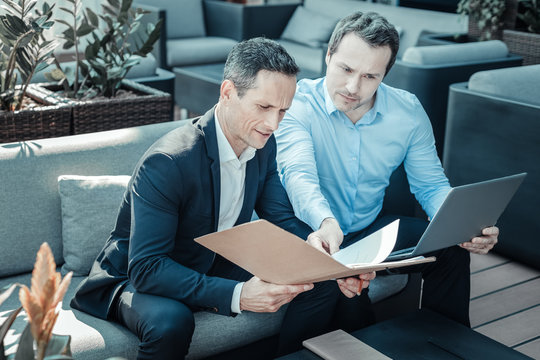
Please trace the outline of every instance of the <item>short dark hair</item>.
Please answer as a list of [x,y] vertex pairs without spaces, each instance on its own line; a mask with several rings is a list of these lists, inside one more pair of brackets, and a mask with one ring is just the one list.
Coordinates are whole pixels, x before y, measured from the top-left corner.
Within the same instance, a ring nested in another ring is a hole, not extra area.
[[373,47],[389,46],[391,50],[391,57],[386,69],[385,75],[389,72],[396,59],[399,48],[399,34],[393,25],[385,18],[379,14],[374,12],[369,12],[365,13],[358,11],[340,20],[337,24],[330,39],[328,48],[330,56],[336,52],[339,45],[344,36],[352,32]]
[[257,74],[260,70],[264,70],[278,72],[288,76],[294,76],[299,72],[299,68],[293,59],[282,46],[272,40],[260,37],[243,41],[235,45],[228,55],[225,65],[224,72],[224,80],[231,80],[235,85],[237,89],[239,97],[242,97],[248,89],[253,88]]

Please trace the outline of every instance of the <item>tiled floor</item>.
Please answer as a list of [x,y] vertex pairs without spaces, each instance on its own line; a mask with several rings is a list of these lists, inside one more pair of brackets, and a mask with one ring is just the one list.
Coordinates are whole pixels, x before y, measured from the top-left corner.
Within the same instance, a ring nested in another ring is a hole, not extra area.
[[474,330],[515,349],[535,359],[540,359],[540,271],[505,258],[493,253],[485,256],[473,255],[471,259],[471,301],[470,308],[471,324]]

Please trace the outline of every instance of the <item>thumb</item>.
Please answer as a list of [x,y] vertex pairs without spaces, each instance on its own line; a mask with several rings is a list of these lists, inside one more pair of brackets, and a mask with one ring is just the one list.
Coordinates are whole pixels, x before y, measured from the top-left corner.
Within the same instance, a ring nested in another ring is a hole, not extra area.
[[338,245],[337,242],[332,241],[329,245],[329,250],[330,254],[333,254],[340,250]]

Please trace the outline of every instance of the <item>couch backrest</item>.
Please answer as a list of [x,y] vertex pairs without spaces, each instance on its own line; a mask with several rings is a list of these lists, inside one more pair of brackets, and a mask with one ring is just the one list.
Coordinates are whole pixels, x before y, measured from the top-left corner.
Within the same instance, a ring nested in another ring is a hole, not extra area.
[[505,43],[499,40],[488,41],[450,44],[446,45],[416,46],[406,49],[401,60],[408,63],[422,65],[438,65],[456,63],[468,63],[492,60],[493,59],[501,59],[507,57],[509,52]]
[[418,38],[423,31],[447,33],[462,33],[467,31],[467,18],[461,18],[456,14],[427,10],[403,7],[399,7],[363,1],[351,0],[304,0],[304,6],[308,9],[334,18],[337,20],[346,16],[355,11],[361,11],[366,12],[373,11],[378,13],[385,17],[395,26],[401,28],[400,47],[398,57],[400,57],[404,50],[417,44]]
[[538,93],[540,81],[540,64],[533,65],[507,68],[477,72],[470,77],[468,84],[470,90],[476,91],[499,97],[540,106],[540,97]]
[[49,242],[58,265],[63,264],[61,211],[57,179],[61,175],[131,175],[135,164],[149,146],[162,135],[182,124],[177,121],[96,133],[14,143],[0,144],[0,247],[2,251],[0,263],[0,278],[10,275],[31,271],[37,251],[42,242]]

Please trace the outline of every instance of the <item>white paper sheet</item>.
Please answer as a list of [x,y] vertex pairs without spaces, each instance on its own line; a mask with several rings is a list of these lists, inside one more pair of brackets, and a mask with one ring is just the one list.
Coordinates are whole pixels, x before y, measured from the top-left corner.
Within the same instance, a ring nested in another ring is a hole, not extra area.
[[344,265],[351,267],[352,265],[365,264],[374,264],[383,262],[392,251],[395,245],[397,237],[399,225],[399,220],[395,220],[395,221],[387,225],[376,232],[337,252],[332,255],[334,259]]

